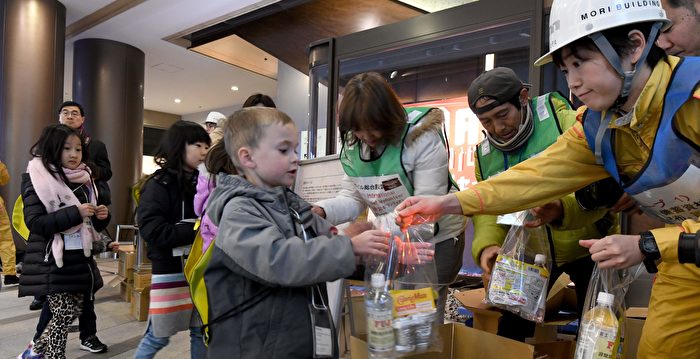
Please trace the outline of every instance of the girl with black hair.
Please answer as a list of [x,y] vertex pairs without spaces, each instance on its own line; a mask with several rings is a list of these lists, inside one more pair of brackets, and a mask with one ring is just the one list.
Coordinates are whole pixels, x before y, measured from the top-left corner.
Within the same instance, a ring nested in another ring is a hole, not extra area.
[[92,244],[100,239],[98,233],[109,223],[109,211],[99,197],[91,175],[92,171],[83,161],[85,144],[79,133],[65,125],[50,125],[44,129],[37,143],[33,145],[30,152],[33,158],[28,165],[27,171],[22,178],[22,194],[25,222],[30,232],[18,296],[47,295],[52,318],[44,332],[20,357],[65,358],[65,348],[67,337],[67,326],[77,318],[81,311],[84,296],[92,296],[103,284],[92,254]]
[[147,253],[151,261],[153,270],[148,328],[136,351],[135,358],[153,358],[157,352],[169,343],[169,337],[183,330],[190,329],[192,358],[205,358],[205,349],[198,326],[198,321],[189,293],[189,288],[183,273],[183,258],[174,255],[173,248],[192,244],[195,238],[194,224],[196,217],[193,206],[198,165],[204,161],[211,142],[209,136],[201,126],[192,122],[178,121],[166,131],[155,157],[155,162],[161,167],[146,181],[141,190],[137,218],[140,234],[148,244]]

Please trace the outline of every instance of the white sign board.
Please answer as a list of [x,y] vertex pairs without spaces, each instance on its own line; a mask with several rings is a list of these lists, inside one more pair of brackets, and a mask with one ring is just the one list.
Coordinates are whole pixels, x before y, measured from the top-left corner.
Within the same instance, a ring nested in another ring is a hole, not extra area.
[[301,161],[294,187],[294,191],[305,200],[312,204],[324,199],[333,198],[341,191],[341,184],[344,174],[338,155],[331,155],[314,159]]

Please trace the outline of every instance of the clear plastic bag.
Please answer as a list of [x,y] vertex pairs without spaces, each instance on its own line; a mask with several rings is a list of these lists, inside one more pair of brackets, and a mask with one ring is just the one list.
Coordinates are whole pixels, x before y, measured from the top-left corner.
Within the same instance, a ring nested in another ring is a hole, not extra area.
[[642,264],[625,269],[600,269],[596,263],[590,280],[584,304],[584,313],[581,320],[575,355],[576,359],[583,359],[604,357],[611,358],[621,358],[623,353],[622,340],[624,336],[624,325],[626,308],[625,303],[625,296],[630,285],[639,275],[643,269]]
[[383,273],[386,279],[386,285],[392,299],[393,326],[395,337],[395,351],[387,357],[398,357],[405,354],[427,351],[441,351],[442,346],[438,333],[438,328],[442,323],[438,320],[436,308],[437,296],[437,271],[433,260],[434,244],[429,241],[433,234],[433,224],[425,223],[401,228],[395,224],[396,214],[390,213],[376,218],[373,222],[375,228],[385,230],[391,233],[387,255],[382,257],[365,257],[365,283],[371,283],[371,275],[375,273]]
[[526,210],[509,215],[514,219],[510,222],[511,227],[501,248],[494,265],[489,283],[485,300],[489,304],[510,311],[525,319],[539,323],[544,321],[544,311],[551,268],[550,249],[546,232],[543,226],[535,228],[526,228],[523,224],[533,218]]

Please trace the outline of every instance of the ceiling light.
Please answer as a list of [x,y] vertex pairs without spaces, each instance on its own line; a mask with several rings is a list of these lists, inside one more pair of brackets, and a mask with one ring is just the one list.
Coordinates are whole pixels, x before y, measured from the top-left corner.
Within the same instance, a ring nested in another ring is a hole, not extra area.
[[485,71],[488,71],[493,69],[495,65],[495,54],[493,53],[489,53],[485,55]]
[[240,89],[236,86],[232,86],[230,89],[233,91],[237,91]]
[[179,98],[175,98],[174,101],[174,102],[179,104],[180,103],[183,101]]
[[390,74],[390,78],[392,79],[396,77],[398,73],[396,70],[392,71]]

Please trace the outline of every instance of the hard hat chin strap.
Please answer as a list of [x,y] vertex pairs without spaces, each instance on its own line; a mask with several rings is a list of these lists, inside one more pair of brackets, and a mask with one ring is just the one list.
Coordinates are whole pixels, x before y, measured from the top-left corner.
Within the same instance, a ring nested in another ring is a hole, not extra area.
[[598,32],[588,35],[592,40],[600,51],[620,76],[623,81],[623,85],[618,97],[610,110],[616,111],[620,110],[621,106],[626,102],[632,87],[632,83],[637,72],[640,67],[645,61],[659,31],[663,24],[662,22],[657,22],[652,25],[646,44],[640,57],[631,71],[625,71],[622,66],[621,60],[617,53],[602,32]]

